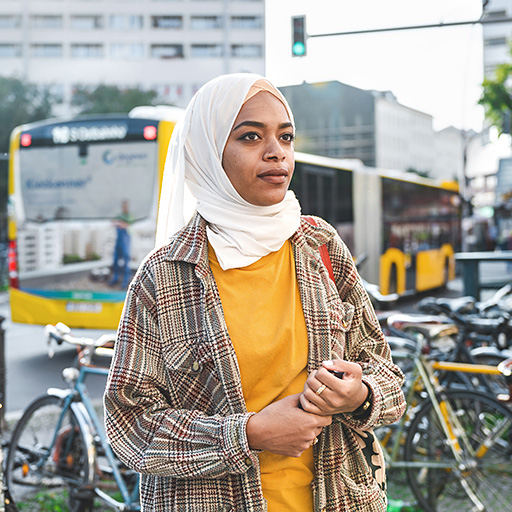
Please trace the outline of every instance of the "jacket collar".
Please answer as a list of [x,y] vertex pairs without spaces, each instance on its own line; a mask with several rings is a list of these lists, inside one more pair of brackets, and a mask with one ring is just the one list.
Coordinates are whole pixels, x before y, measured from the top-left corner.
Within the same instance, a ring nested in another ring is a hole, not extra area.
[[309,248],[310,251],[317,253],[320,246],[329,243],[335,235],[332,229],[325,227],[325,222],[317,218],[317,225],[312,225],[305,217],[301,217],[301,223],[299,228],[290,239],[292,243],[298,247],[305,248]]
[[[167,252],[165,258],[170,261],[182,261],[197,265],[196,271],[198,276],[207,274],[209,269],[208,260],[208,242],[206,230],[207,224],[205,220],[197,211],[185,227],[172,236],[167,246]],[[302,216],[299,228],[289,239],[296,247],[305,249],[311,254],[316,254],[320,246],[329,242],[334,236],[332,229],[325,228],[323,221],[318,221],[318,225],[314,226]]]
[[208,241],[206,231],[207,224],[203,217],[196,211],[187,225],[172,236],[167,245],[167,251],[164,258],[169,261],[182,261],[196,265],[196,273],[200,276],[205,276],[208,272]]

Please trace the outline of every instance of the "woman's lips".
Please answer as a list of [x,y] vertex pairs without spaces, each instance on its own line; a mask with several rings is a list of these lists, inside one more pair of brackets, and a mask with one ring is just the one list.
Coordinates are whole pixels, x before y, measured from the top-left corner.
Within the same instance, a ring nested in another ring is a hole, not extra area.
[[288,178],[288,171],[285,169],[272,169],[259,174],[258,178],[268,183],[275,184],[281,184],[286,182]]

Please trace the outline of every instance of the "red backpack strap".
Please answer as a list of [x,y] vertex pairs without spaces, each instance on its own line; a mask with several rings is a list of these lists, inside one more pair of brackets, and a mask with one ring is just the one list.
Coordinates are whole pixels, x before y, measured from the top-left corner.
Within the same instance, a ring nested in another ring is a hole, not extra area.
[[[322,244],[319,248],[320,255],[325,267],[328,271],[330,277],[333,282],[335,282],[335,279],[333,270],[329,253],[326,244]],[[318,225],[313,217],[307,216],[302,217],[313,226],[317,226]]]

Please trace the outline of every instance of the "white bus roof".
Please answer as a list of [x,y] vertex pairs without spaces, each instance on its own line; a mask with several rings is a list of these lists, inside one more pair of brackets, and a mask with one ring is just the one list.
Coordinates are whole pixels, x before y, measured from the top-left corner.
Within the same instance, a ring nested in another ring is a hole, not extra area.
[[185,110],[178,107],[166,105],[158,105],[156,106],[141,106],[135,107],[128,113],[129,117],[173,121],[178,121],[183,117]]

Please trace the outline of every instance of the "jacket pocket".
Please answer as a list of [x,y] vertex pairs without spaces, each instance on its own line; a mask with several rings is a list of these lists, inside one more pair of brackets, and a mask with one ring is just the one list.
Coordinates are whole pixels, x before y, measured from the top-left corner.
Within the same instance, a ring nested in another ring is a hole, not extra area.
[[212,355],[208,345],[200,340],[196,340],[187,345],[169,343],[163,347],[163,357],[176,400],[180,403],[182,408],[199,410],[211,414],[215,412],[214,405],[225,399],[224,393],[221,392],[222,386],[220,386],[219,380]]
[[[353,459],[348,461],[345,467],[359,467],[359,472],[349,474],[342,470],[341,475],[347,494],[352,502],[359,503],[371,503],[371,507],[367,509],[370,512],[385,512],[387,505],[385,470],[385,463],[381,447],[373,431],[372,430],[364,431],[355,428],[351,432],[353,437],[353,441],[357,443],[360,460]],[[354,456],[358,453],[355,451]]]
[[386,492],[379,486],[375,480],[363,483],[358,483],[343,474],[341,476],[344,487],[344,494],[347,507],[347,510],[357,510],[363,505],[365,512],[386,512],[387,508],[387,499]]
[[188,344],[178,344],[171,342],[164,344],[163,352],[164,360],[169,370],[185,373],[197,373],[201,371],[202,367],[212,361],[212,356],[208,346],[202,339],[191,340]]

